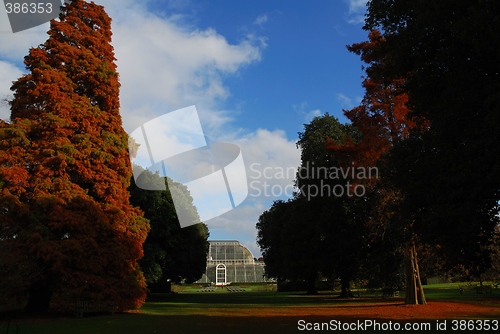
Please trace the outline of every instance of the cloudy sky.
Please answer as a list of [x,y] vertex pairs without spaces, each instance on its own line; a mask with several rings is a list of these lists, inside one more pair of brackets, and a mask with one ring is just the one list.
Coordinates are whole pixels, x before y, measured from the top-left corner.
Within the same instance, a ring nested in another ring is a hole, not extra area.
[[[194,105],[197,110],[204,135],[212,141],[236,144],[240,148],[246,169],[248,196],[237,208],[207,221],[212,239],[236,239],[251,249],[256,257],[261,253],[255,242],[256,232],[255,225],[260,214],[272,205],[273,200],[286,198],[291,194],[295,169],[300,163],[300,153],[296,147],[297,133],[314,117],[327,112],[346,122],[341,109],[351,108],[358,104],[363,94],[361,87],[362,65],[359,57],[346,51],[346,45],[365,40],[368,34],[361,29],[366,0],[215,0],[159,0],[155,1],[109,0],[95,0],[102,5],[113,19],[113,39],[121,85],[121,111],[125,130],[130,133],[145,123],[172,111]],[[47,37],[48,23],[13,35],[4,9],[0,7],[0,118],[8,120],[10,113],[5,101],[11,97],[10,84],[25,72],[22,62],[30,47],[43,43]]]

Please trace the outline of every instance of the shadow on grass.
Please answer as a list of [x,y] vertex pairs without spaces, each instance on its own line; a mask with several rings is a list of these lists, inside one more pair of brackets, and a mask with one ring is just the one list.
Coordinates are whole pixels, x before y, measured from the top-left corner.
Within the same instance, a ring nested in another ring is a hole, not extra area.
[[216,304],[220,303],[238,305],[269,305],[284,306],[292,304],[295,305],[318,305],[336,303],[359,303],[381,301],[385,302],[392,301],[402,301],[402,298],[385,298],[368,296],[369,297],[339,298],[337,293],[326,293],[314,295],[308,295],[304,293],[287,293],[265,292],[249,292],[220,294],[213,294],[209,293],[181,293],[172,295],[168,294],[153,294],[149,296],[147,302],[152,303],[164,302],[173,303],[179,302],[189,304]]
[[[159,316],[140,314],[124,314],[115,316],[91,317],[80,319],[63,319],[53,323],[20,323],[20,333],[41,334],[77,334],[100,333],[112,334],[153,333],[245,333],[258,333],[262,334],[269,333],[294,333],[303,332],[306,326],[322,326],[322,329],[331,330],[341,330],[340,326],[345,323],[362,325],[363,332],[374,333],[381,333],[381,328],[367,327],[364,319],[360,319],[353,316],[349,317],[323,316],[243,316],[216,316],[196,315],[174,316]],[[398,323],[402,326],[408,323],[428,323],[434,325],[435,321],[424,320],[394,321],[372,318],[367,321],[383,326]]]
[[[253,293],[229,293],[219,294],[201,293],[157,294],[151,295],[146,304],[136,312],[109,315],[87,315],[83,318],[63,317],[27,318],[23,316],[16,318],[16,314],[11,314],[15,319],[10,323],[19,325],[19,333],[39,334],[96,333],[106,334],[151,333],[292,333],[299,332],[299,319],[305,324],[317,323],[330,325],[339,322],[356,323],[368,315],[370,320],[375,320],[386,324],[392,316],[391,312],[405,314],[406,320],[392,320],[393,323],[423,322],[436,324],[436,320],[429,320],[429,316],[417,321],[422,316],[414,313],[417,309],[403,304],[403,298],[383,298],[365,297],[349,299],[340,299],[333,293],[311,296],[305,294],[287,293],[251,292]],[[422,314],[433,315],[436,310],[424,306]],[[0,334],[5,333],[6,329],[0,323]],[[485,314],[483,318],[492,319],[492,314]],[[10,333],[15,333],[11,327]]]

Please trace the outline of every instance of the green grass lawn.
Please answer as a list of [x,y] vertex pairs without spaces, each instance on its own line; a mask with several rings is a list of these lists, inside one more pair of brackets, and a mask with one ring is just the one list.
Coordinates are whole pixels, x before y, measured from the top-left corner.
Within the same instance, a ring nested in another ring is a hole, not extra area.
[[[174,287],[179,293],[171,295],[161,294],[153,295],[143,307],[134,313],[127,313],[111,315],[86,315],[82,318],[60,318],[16,319],[12,321],[9,333],[16,333],[15,324],[19,329],[19,333],[36,334],[45,333],[49,334],[88,333],[115,334],[142,333],[283,333],[298,332],[297,322],[300,318],[318,321],[328,321],[335,318],[335,309],[341,307],[349,307],[353,309],[353,314],[347,318],[351,320],[356,319],[356,309],[377,306],[381,303],[391,304],[402,303],[403,297],[382,299],[376,296],[376,292],[360,291],[360,297],[349,300],[336,299],[338,293],[328,292],[313,296],[309,296],[302,293],[279,293],[265,290],[273,290],[268,287],[248,285],[242,287],[246,292],[230,293],[220,288],[213,292],[198,292],[199,287],[195,286]],[[425,286],[427,300],[448,300],[497,305],[500,319],[500,289],[494,289],[492,294],[478,295],[473,288],[467,288],[461,294],[457,286]],[[0,334],[7,333],[5,320],[0,326]]]

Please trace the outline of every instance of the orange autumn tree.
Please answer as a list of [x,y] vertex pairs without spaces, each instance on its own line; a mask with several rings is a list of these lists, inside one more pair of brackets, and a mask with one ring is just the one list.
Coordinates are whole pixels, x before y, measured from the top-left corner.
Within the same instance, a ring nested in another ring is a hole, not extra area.
[[[340,161],[346,166],[366,170],[375,166],[383,165],[383,159],[394,145],[408,137],[411,130],[418,128],[424,129],[427,125],[424,120],[413,116],[407,106],[408,96],[403,89],[404,79],[385,76],[384,66],[387,55],[381,52],[381,47],[385,41],[379,31],[374,30],[369,33],[369,40],[347,47],[350,51],[359,55],[368,66],[366,70],[367,75],[362,84],[365,90],[365,94],[360,106],[350,110],[345,110],[344,113],[359,133],[359,138],[355,141],[348,138],[343,143],[337,144],[331,141],[327,148],[338,156],[343,157]],[[407,303],[414,304],[426,304],[418,269],[417,252],[415,245],[416,236],[412,228],[412,222],[400,212],[402,194],[398,188],[391,184],[390,180],[381,175],[381,178],[361,178],[353,180],[353,184],[361,183],[371,191],[374,207],[370,224],[376,237],[380,237],[377,230],[387,231],[389,225],[398,230],[395,234],[403,238],[401,242],[406,249],[406,271]]]
[[77,301],[105,301],[119,310],[135,308],[144,303],[146,292],[144,277],[137,263],[143,255],[142,245],[150,227],[140,210],[130,205],[128,189],[131,176],[131,168],[128,153],[128,138],[123,128],[119,108],[119,83],[111,37],[111,20],[102,7],[93,3],[76,0],[64,5],[58,20],[52,20],[47,42],[30,50],[24,61],[28,72],[13,84],[14,97],[11,103],[11,123],[0,123],[0,268],[6,291],[1,291],[5,302],[25,302],[27,311],[44,312],[48,310],[68,312]]
[[410,116],[410,111],[407,106],[408,96],[401,88],[405,80],[384,77],[381,69],[384,65],[381,53],[378,52],[384,40],[379,31],[375,30],[369,33],[369,41],[354,44],[348,47],[349,51],[360,55],[362,60],[370,66],[366,68],[367,76],[363,81],[362,85],[365,90],[365,95],[360,105],[350,110],[343,110],[346,116],[360,133],[361,139],[356,141],[346,138],[346,144],[336,145],[332,142],[329,148],[338,153],[342,152],[347,158],[346,162],[361,166],[375,166],[380,157],[391,148],[396,141],[406,138],[411,130],[417,125],[417,119]]

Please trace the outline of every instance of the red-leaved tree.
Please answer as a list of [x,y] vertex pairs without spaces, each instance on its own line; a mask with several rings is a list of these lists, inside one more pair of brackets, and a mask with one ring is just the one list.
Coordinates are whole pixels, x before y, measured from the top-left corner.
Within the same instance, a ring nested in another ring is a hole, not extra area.
[[407,106],[408,97],[402,88],[405,80],[401,78],[393,78],[384,76],[384,60],[378,51],[384,40],[379,31],[375,30],[369,33],[369,40],[364,42],[354,44],[348,47],[349,51],[358,54],[368,66],[366,70],[367,74],[362,83],[365,93],[361,105],[350,110],[343,110],[346,116],[360,133],[360,140],[354,141],[347,138],[344,144],[336,144],[331,142],[330,149],[338,153],[342,153],[346,158],[346,162],[365,167],[375,166],[382,155],[390,149],[394,143],[407,137],[411,129],[416,127],[417,123],[421,126],[425,126],[425,122],[412,116]]
[[71,311],[77,301],[105,301],[119,310],[136,308],[145,301],[145,279],[137,263],[143,255],[142,245],[150,227],[140,210],[130,205],[127,188],[131,177],[131,168],[128,153],[128,138],[123,128],[119,108],[119,84],[111,38],[111,20],[101,5],[75,0],[64,5],[59,19],[51,22],[48,41],[38,47],[31,49],[24,60],[28,73],[13,83],[14,98],[11,102],[11,124],[0,123],[0,246],[2,278],[6,283],[2,295],[8,303],[26,302],[26,309],[30,311]]

